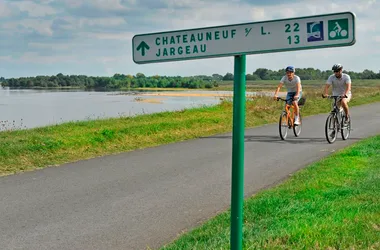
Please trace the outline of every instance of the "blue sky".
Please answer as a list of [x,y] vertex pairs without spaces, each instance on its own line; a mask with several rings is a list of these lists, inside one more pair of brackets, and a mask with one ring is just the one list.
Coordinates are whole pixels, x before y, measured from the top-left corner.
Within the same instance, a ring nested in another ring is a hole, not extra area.
[[324,70],[330,69],[332,64],[338,62],[343,64],[347,70],[360,71],[367,69],[380,72],[380,28],[379,1],[373,0],[318,0],[293,0],[284,4],[282,0],[210,0],[206,1],[196,0],[30,0],[26,1],[16,0],[0,0],[0,76],[8,77],[66,74],[80,74],[98,76],[111,76],[116,73],[133,74],[140,72],[146,75],[178,75],[182,76],[219,73],[223,75],[228,72],[233,72],[233,57],[196,60],[139,65],[132,61],[132,37],[137,34],[174,30],[233,24],[347,11],[356,13],[356,33],[357,41],[354,46],[346,47],[256,55],[247,55],[247,73],[251,73],[257,68],[263,67],[275,70],[282,68],[289,64],[299,67],[312,67]]

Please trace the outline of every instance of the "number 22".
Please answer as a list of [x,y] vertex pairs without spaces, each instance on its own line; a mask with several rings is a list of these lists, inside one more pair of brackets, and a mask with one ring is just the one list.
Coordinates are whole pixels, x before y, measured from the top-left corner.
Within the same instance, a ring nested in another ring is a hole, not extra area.
[[[294,30],[292,31],[297,32],[299,31],[299,24],[298,23],[294,23]],[[286,24],[285,26],[286,28],[285,32],[291,32],[291,25],[290,24]]]

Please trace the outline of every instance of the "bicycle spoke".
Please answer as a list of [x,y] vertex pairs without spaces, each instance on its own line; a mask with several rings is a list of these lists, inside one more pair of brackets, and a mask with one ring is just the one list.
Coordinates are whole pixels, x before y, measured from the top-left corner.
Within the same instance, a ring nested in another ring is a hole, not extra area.
[[288,130],[288,122],[287,115],[286,113],[282,113],[280,116],[279,123],[279,133],[282,140],[285,140],[287,136]]
[[333,114],[331,114],[327,117],[325,127],[325,135],[328,142],[331,143],[335,142],[335,141],[337,137],[338,130],[336,118]]

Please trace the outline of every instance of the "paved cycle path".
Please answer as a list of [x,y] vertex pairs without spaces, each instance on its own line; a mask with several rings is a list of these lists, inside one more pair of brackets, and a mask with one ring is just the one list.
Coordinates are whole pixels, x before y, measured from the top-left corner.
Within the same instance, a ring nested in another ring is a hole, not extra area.
[[[0,177],[0,250],[15,249],[41,250],[65,249],[108,249],[155,249],[171,241],[184,230],[190,229],[206,219],[230,207],[232,141],[231,133],[218,135],[136,151],[92,159],[17,175]],[[301,137],[296,139],[291,133],[288,141],[280,141],[277,124],[268,125],[246,130],[245,155],[245,195],[249,196],[261,189],[271,186],[286,178],[292,173],[338,149],[369,136],[380,134],[380,103],[351,108],[354,130],[349,141],[343,141],[339,138],[332,146],[326,142],[324,135],[324,125],[327,114],[312,116],[304,119]]]

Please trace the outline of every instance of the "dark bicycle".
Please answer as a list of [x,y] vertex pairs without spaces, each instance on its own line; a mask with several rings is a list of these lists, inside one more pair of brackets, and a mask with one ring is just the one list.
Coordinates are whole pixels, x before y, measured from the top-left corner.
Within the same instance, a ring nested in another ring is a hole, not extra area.
[[337,138],[337,134],[340,132],[343,140],[347,140],[348,139],[350,135],[350,131],[352,130],[351,118],[349,118],[347,122],[344,120],[346,115],[342,107],[339,108],[337,104],[340,101],[344,98],[348,98],[345,96],[346,97],[336,96],[327,96],[325,97],[322,95],[323,98],[335,99],[332,103],[332,109],[326,120],[325,127],[325,135],[327,140],[330,144],[335,142]]

